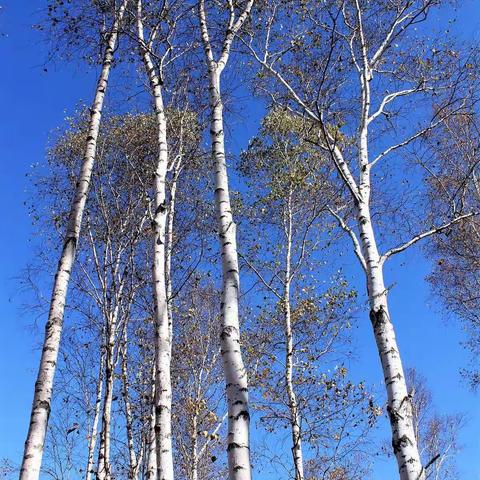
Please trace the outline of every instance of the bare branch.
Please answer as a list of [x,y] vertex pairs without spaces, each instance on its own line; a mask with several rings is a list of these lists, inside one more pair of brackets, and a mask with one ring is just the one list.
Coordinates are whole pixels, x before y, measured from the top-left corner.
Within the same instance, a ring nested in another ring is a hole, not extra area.
[[393,248],[389,250],[381,256],[380,261],[382,264],[390,257],[398,253],[402,252],[419,241],[432,235],[439,233],[457,223],[468,218],[478,215],[479,212],[472,212],[465,214],[461,215],[446,223],[438,227],[434,227],[415,236],[411,239],[403,244],[397,247]]

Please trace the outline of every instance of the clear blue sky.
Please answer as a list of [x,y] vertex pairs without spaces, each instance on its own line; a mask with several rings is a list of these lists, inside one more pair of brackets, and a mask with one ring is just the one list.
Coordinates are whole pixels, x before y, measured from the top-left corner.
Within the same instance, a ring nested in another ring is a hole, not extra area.
[[[23,447],[39,353],[37,349],[39,338],[29,327],[34,319],[21,313],[22,296],[15,278],[32,258],[34,247],[38,248],[24,203],[29,185],[27,176],[32,164],[43,160],[49,132],[61,124],[65,115],[72,112],[80,99],[89,100],[92,94],[95,77],[76,66],[68,65],[43,68],[46,50],[38,34],[30,26],[39,19],[34,13],[45,4],[40,0],[8,0],[2,2],[4,12],[0,14],[0,32],[7,35],[0,38],[0,93],[2,112],[0,127],[0,214],[2,229],[0,240],[0,317],[1,321],[0,352],[0,459],[7,457],[18,463]],[[387,278],[397,283],[391,294],[391,310],[405,364],[416,368],[428,378],[439,413],[462,412],[468,414],[468,421],[460,439],[465,447],[459,458],[463,480],[480,480],[480,416],[479,399],[462,384],[458,372],[469,360],[459,344],[462,338],[456,322],[445,323],[439,314],[440,307],[430,305],[433,301],[424,279],[430,268],[417,250],[392,264]],[[368,319],[363,317],[358,339],[360,363],[357,374],[378,385],[381,374]],[[472,32],[479,27],[480,1],[474,0],[460,11],[459,23],[463,32]],[[394,461],[380,464],[374,473],[375,480],[396,479]],[[243,136],[246,143],[230,146],[235,149],[246,145],[248,127],[237,125],[241,141]],[[364,287],[359,271],[353,267],[348,274],[357,275],[358,288]]]

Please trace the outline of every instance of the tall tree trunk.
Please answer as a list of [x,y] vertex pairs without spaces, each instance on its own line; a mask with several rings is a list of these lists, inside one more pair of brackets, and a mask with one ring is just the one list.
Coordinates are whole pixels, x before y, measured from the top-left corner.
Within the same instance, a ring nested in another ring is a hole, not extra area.
[[132,414],[132,410],[129,393],[129,389],[128,368],[127,363],[128,359],[127,354],[128,352],[127,347],[128,343],[127,334],[127,325],[125,325],[122,354],[122,378],[123,394],[125,413],[125,423],[127,439],[127,443],[129,454],[129,474],[128,476],[129,480],[135,480],[137,469],[137,458],[135,450],[133,435]]
[[107,325],[106,357],[105,380],[105,392],[103,406],[102,423],[101,438],[98,455],[97,480],[111,480],[110,447],[111,416],[114,386],[115,362],[115,350],[117,318],[118,311],[116,307],[113,313],[108,315],[110,318],[106,317]]
[[199,458],[198,453],[198,414],[195,410],[192,420],[192,427],[191,432],[192,436],[191,453],[191,463],[190,480],[198,480],[198,462]]
[[87,465],[85,475],[85,480],[90,480],[93,472],[94,460],[94,456],[99,422],[102,399],[102,395],[104,375],[105,352],[102,350],[101,356],[97,384],[94,415],[91,434],[89,440],[88,454]]
[[154,180],[155,211],[153,221],[154,239],[153,283],[155,314],[155,358],[156,368],[155,403],[157,474],[158,480],[174,480],[172,448],[171,411],[172,396],[171,385],[171,342],[168,313],[168,305],[166,289],[165,254],[165,237],[167,216],[166,193],[166,180],[168,165],[167,124],[163,100],[162,87],[148,48],[144,39],[141,0],[137,4],[137,24],[142,57],[149,80],[155,108],[158,132],[158,156]]
[[360,237],[367,268],[367,284],[370,308],[370,317],[383,371],[388,400],[387,408],[392,432],[392,445],[397,461],[401,480],[424,480],[424,472],[421,462],[414,430],[411,400],[408,392],[394,328],[391,322],[388,307],[388,294],[384,281],[383,266],[379,256],[368,207],[360,206],[357,217],[360,233]]
[[96,149],[102,110],[115,48],[117,43],[118,33],[128,1],[124,0],[115,16],[114,22],[106,44],[101,73],[98,80],[95,96],[92,104],[85,153],[70,212],[68,225],[58,266],[55,277],[48,318],[45,328],[45,336],[35,389],[28,434],[27,435],[20,473],[20,480],[37,480],[39,477],[49,416],[50,412],[54,376],[60,344],[66,296],[79,238],[83,214],[91,179],[92,172],[96,154]]
[[248,387],[247,376],[241,353],[238,305],[239,289],[239,272],[236,239],[236,226],[232,217],[225,152],[224,137],[223,108],[220,87],[220,76],[215,66],[209,63],[210,92],[210,125],[212,152],[215,174],[215,206],[222,261],[223,285],[221,305],[221,348],[228,406],[228,434],[227,449],[230,480],[251,480],[251,472],[249,448],[249,422]]
[[[167,231],[165,259],[166,297],[167,295],[167,309],[169,328],[169,333],[171,340],[173,337],[173,322],[172,301],[173,285],[171,275],[171,269],[174,235],[174,226],[176,202],[176,195],[179,175],[181,170],[181,164],[173,165],[173,173],[172,184],[170,190],[170,198],[168,206],[167,225]],[[170,348],[172,344],[170,341]]]
[[292,225],[291,194],[290,192],[286,215],[286,240],[285,275],[284,298],[284,312],[285,344],[286,348],[285,353],[285,381],[290,413],[290,418],[292,441],[292,451],[295,474],[295,480],[304,480],[303,457],[301,434],[301,420],[298,408],[298,404],[293,383],[293,359],[294,351],[293,332],[291,314],[291,291],[292,271],[291,266],[292,258]]
[[388,308],[388,293],[384,285],[383,261],[379,253],[374,232],[370,209],[371,193],[371,165],[369,161],[369,124],[371,100],[371,86],[372,72],[368,61],[367,46],[364,40],[360,4],[356,2],[362,48],[363,68],[359,75],[362,99],[362,108],[357,142],[358,148],[358,161],[360,169],[360,180],[357,198],[355,202],[358,229],[360,234],[360,242],[365,262],[365,268],[370,309],[370,317],[383,371],[388,401],[387,409],[392,433],[392,446],[397,462],[401,480],[425,480],[425,472],[422,465],[414,429],[411,399],[409,397],[400,354],[393,326],[390,319]]

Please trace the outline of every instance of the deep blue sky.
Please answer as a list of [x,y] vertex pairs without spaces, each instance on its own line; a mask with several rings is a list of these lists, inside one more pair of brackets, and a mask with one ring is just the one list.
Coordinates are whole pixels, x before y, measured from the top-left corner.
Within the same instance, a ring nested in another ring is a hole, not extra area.
[[[62,123],[65,116],[73,111],[79,100],[90,100],[96,76],[77,66],[67,65],[48,66],[48,72],[44,71],[45,48],[38,34],[30,26],[38,20],[35,12],[45,4],[42,0],[2,1],[4,9],[0,16],[0,32],[7,35],[0,37],[0,55],[1,65],[0,84],[2,115],[0,126],[1,175],[0,180],[0,216],[2,223],[2,234],[0,238],[0,309],[2,333],[0,342],[0,459],[7,457],[17,463],[22,453],[37,366],[39,337],[29,328],[33,321],[33,317],[21,312],[23,295],[15,278],[32,258],[37,243],[24,204],[29,183],[26,176],[34,163],[43,161],[49,132]],[[424,279],[430,268],[418,250],[402,257],[389,268],[387,283],[395,282],[391,297],[391,311],[405,365],[415,367],[427,377],[439,413],[464,412],[468,415],[468,422],[460,437],[465,449],[458,458],[463,480],[480,480],[480,438],[480,418],[479,399],[461,381],[458,370],[467,363],[468,357],[460,345],[462,338],[456,321],[445,322],[440,313],[441,309],[434,301]],[[356,373],[378,384],[381,374],[368,319],[363,318],[358,339],[360,363]],[[480,2],[476,0],[461,8],[459,26],[467,36],[479,27]],[[394,461],[377,466],[375,480],[396,478]],[[230,146],[235,149],[246,145],[250,131],[237,117],[237,141]],[[348,273],[357,276],[358,287],[363,288],[360,272],[353,266]],[[43,329],[44,317],[39,322]]]

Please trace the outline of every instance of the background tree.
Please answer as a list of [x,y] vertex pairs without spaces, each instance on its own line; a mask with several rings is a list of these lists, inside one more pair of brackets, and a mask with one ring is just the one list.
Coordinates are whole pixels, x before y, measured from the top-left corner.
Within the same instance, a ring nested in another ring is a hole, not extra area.
[[[429,280],[435,292],[449,312],[458,316],[463,322],[463,326],[467,334],[466,347],[472,352],[472,366],[464,372],[474,388],[478,385],[480,379],[477,359],[480,352],[480,326],[478,289],[480,285],[480,270],[479,257],[480,239],[478,217],[475,216],[436,236],[427,251],[434,261],[434,268]],[[446,216],[453,209],[457,210],[468,209],[478,212],[480,208],[480,185],[478,181],[478,171],[480,159],[480,132],[474,104],[471,111],[451,118],[438,130],[429,135],[428,140],[430,148],[427,156],[418,156],[417,161],[429,171],[428,188],[431,217]]]
[[[242,238],[242,245],[251,247],[249,253],[242,256],[259,284],[260,291],[252,290],[257,295],[265,295],[262,309],[255,320],[252,335],[261,341],[253,341],[259,366],[254,377],[254,386],[260,398],[255,402],[261,412],[261,422],[270,437],[277,437],[287,425],[290,430],[294,478],[300,480],[307,478],[328,478],[338,467],[350,472],[352,478],[366,473],[359,470],[354,476],[352,463],[344,461],[345,457],[352,456],[361,443],[367,443],[367,432],[375,418],[372,398],[362,384],[356,385],[349,380],[345,364],[349,362],[349,339],[356,294],[338,274],[327,281],[318,275],[321,270],[326,278],[333,268],[320,270],[333,236],[331,219],[327,206],[342,200],[328,179],[329,163],[324,155],[303,139],[308,122],[277,108],[264,118],[260,132],[250,143],[248,150],[242,154],[240,168],[252,193],[243,195],[243,204],[251,229],[251,238]],[[267,453],[286,470],[290,471],[273,447]],[[307,445],[304,453],[303,442]]]
[[455,456],[461,448],[458,441],[458,436],[465,420],[462,414],[441,415],[435,411],[432,396],[425,378],[414,369],[408,369],[406,373],[407,381],[413,400],[413,414],[416,437],[419,443],[423,462],[426,467],[426,478],[431,480],[450,479],[458,478],[458,473],[456,467]]

